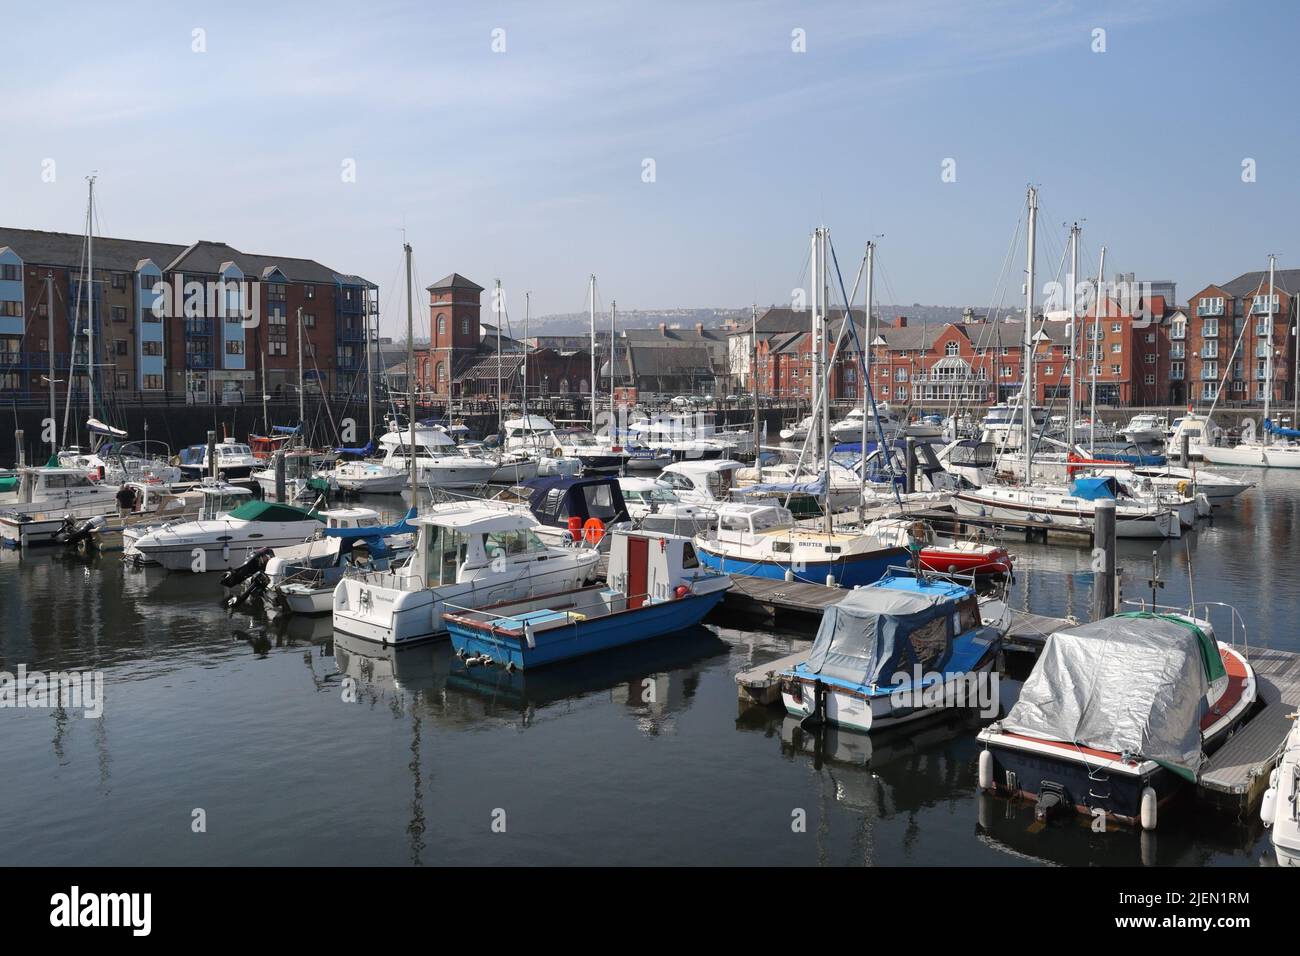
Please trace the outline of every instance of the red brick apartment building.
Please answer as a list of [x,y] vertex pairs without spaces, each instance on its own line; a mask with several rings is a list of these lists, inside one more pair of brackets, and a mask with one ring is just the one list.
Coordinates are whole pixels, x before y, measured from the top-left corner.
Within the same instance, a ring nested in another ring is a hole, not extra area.
[[[75,398],[87,390],[88,325],[93,310],[97,395],[108,401],[238,402],[268,394],[297,394],[298,321],[301,309],[304,376],[307,389],[341,397],[365,391],[365,317],[378,315],[377,286],[358,276],[342,274],[309,259],[247,254],[224,243],[201,241],[188,246],[100,237],[94,239],[94,276],[85,276],[85,239],[80,235],[0,227],[0,401],[43,401],[53,352],[54,377],[66,380],[71,365]],[[47,291],[47,276],[53,282],[53,315]]]
[[1272,402],[1285,402],[1294,399],[1297,304],[1295,295],[1287,290],[1300,288],[1300,270],[1276,270],[1270,299],[1267,271],[1248,272],[1226,283],[1210,285],[1190,297],[1183,330],[1188,384],[1187,401],[1212,402],[1222,385],[1221,402],[1232,404],[1258,404],[1264,401],[1268,356],[1272,350]]

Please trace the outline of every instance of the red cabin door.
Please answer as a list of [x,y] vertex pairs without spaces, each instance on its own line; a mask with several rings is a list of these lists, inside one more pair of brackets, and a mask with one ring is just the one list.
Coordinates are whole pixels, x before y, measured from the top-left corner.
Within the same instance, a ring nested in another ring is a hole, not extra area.
[[637,536],[628,536],[626,541],[628,577],[627,583],[628,609],[641,608],[645,604],[648,573],[648,539]]

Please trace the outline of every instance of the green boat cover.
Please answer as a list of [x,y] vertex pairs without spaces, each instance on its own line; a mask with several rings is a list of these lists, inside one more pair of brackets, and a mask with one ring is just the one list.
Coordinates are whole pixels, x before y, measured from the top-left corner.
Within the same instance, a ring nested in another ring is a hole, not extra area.
[[319,518],[305,510],[284,504],[261,501],[248,501],[229,512],[229,517],[237,520],[250,521],[285,522],[319,521]]

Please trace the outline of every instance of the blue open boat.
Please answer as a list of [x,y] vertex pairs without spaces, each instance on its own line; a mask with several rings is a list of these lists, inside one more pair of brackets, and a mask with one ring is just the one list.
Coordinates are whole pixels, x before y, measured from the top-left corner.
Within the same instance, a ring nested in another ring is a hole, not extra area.
[[674,633],[696,625],[722,600],[731,578],[702,568],[690,539],[663,532],[612,533],[608,584],[472,609],[449,609],[443,615],[456,654],[469,661],[501,665],[514,669],[534,668]]

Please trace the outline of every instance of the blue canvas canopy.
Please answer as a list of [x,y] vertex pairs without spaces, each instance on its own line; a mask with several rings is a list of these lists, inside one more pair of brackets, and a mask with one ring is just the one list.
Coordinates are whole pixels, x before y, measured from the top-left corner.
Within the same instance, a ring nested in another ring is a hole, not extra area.
[[1295,438],[1300,436],[1300,429],[1284,427],[1277,425],[1270,419],[1265,418],[1263,426],[1264,431],[1277,436]]
[[387,552],[386,538],[395,535],[415,533],[416,529],[408,523],[417,516],[418,508],[412,507],[400,521],[395,524],[384,526],[340,528],[324,528],[323,532],[325,536],[343,539],[345,543],[343,550],[347,551],[360,542],[365,542],[372,554],[379,555]]
[[1114,477],[1081,477],[1075,479],[1072,485],[1071,492],[1075,497],[1091,501],[1106,499],[1116,499],[1119,495],[1119,485]]
[[564,526],[570,517],[580,517],[584,523],[591,518],[597,518],[607,525],[614,522],[629,522],[630,520],[617,478],[610,476],[595,477],[546,477],[527,480],[521,485],[528,490],[530,511],[543,524],[551,526]]
[[367,457],[375,452],[376,446],[373,437],[364,447],[337,447],[334,449],[335,453],[346,456],[362,458]]
[[825,611],[808,660],[796,670],[860,686],[891,685],[901,672],[910,677],[915,664],[925,671],[941,670],[951,656],[956,604],[972,594],[969,588],[946,582],[924,581],[911,578],[889,576],[874,584],[857,589]]
[[755,484],[733,489],[738,495],[742,495],[803,494],[819,497],[826,495],[828,484],[828,473],[822,472],[817,478],[810,481],[800,482],[779,482]]
[[298,434],[301,430],[301,425],[289,426],[276,425],[271,427],[272,432],[279,434]]

